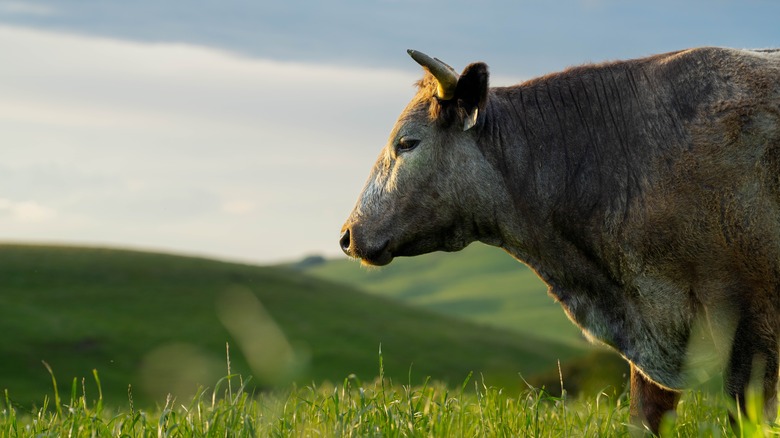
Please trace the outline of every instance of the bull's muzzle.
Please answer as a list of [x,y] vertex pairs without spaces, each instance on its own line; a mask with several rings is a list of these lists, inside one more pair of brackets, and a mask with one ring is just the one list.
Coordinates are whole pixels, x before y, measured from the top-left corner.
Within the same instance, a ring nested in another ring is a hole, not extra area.
[[360,234],[356,227],[350,224],[346,224],[343,228],[339,242],[341,249],[347,256],[360,259],[363,263],[378,266],[386,265],[392,261],[393,256],[389,248],[389,240],[385,240],[378,243],[372,243],[365,239],[360,238]]

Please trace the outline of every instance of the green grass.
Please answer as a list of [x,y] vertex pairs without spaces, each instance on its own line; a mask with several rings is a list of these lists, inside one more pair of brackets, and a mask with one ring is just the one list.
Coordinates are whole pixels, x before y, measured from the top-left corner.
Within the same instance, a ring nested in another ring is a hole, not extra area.
[[457,253],[434,253],[411,258],[397,258],[390,265],[380,268],[364,268],[359,263],[346,259],[327,260],[323,263],[307,265],[303,268],[305,272],[323,278],[348,284],[371,293],[400,300],[409,304],[443,314],[454,316],[571,346],[578,349],[585,348],[586,344],[579,330],[568,319],[560,307],[547,293],[547,287],[528,267],[517,261],[500,249],[476,243]]
[[449,385],[471,372],[484,374],[487,383],[517,392],[524,386],[519,374],[530,378],[579,352],[564,344],[463,321],[456,318],[406,306],[388,298],[361,293],[353,287],[314,278],[289,269],[251,266],[190,257],[104,249],[14,245],[0,245],[0,306],[3,310],[0,327],[0,390],[7,389],[15,407],[37,405],[51,383],[43,360],[60,376],[61,393],[69,393],[71,378],[90,380],[95,369],[101,377],[104,403],[113,405],[125,403],[128,385],[133,388],[136,406],[148,406],[169,394],[189,398],[197,387],[217,380],[224,372],[222,356],[229,341],[236,373],[254,376],[251,386],[259,389],[335,381],[351,374],[368,381],[376,375],[376,354],[380,345],[386,354],[385,375],[395,381],[405,381],[411,367],[413,385],[429,377]]
[[[556,365],[567,354],[582,356],[575,343],[558,342],[555,335],[534,336],[542,326],[502,330],[460,320],[434,305],[422,310],[403,305],[375,291],[373,297],[357,289],[283,268],[258,267],[197,258],[114,250],[0,244],[0,358],[0,437],[96,436],[416,436],[437,437],[460,436],[629,436],[624,367],[598,352],[562,366],[563,393]],[[684,394],[675,419],[664,424],[662,436],[733,436],[728,420],[729,404],[720,396],[693,390]],[[411,264],[396,268],[406,279],[376,270],[377,282],[412,287],[430,274]],[[466,281],[466,271],[488,261],[463,260],[455,270],[432,267],[452,289]],[[780,435],[780,429],[763,425],[752,416],[740,418],[743,437]],[[421,303],[457,301],[459,294],[448,294],[433,287]],[[604,374],[583,385],[580,373]],[[539,373],[533,387],[522,378]],[[562,314],[542,291],[535,290],[548,304]],[[224,377],[227,342],[229,347],[228,377]],[[463,254],[475,256],[485,248],[478,247]],[[381,345],[379,378],[375,358]],[[514,312],[527,317],[519,303]],[[540,331],[559,330],[555,323]],[[761,412],[752,403],[748,411]]]
[[[140,409],[134,405],[131,393],[124,408],[107,408],[94,394],[100,394],[100,380],[84,383],[75,381],[66,397],[56,393],[39,408],[31,410],[19,409],[7,400],[0,404],[0,437],[90,437],[94,436],[185,437],[227,436],[234,437],[281,437],[298,436],[349,437],[442,437],[463,436],[486,437],[627,437],[638,428],[629,424],[627,395],[604,392],[573,398],[565,394],[557,397],[530,387],[517,394],[509,394],[499,388],[487,385],[480,379],[465,378],[461,384],[454,387],[432,382],[416,385],[406,384],[383,377],[380,364],[380,377],[370,382],[361,382],[352,375],[337,384],[294,386],[288,389],[251,393],[245,381],[233,374],[219,380],[212,390],[200,389],[192,397],[184,399],[167,398],[156,408]],[[689,392],[684,395],[676,413],[662,423],[662,437],[734,437],[727,415],[729,407],[721,397],[700,392]],[[740,415],[741,437],[759,437],[777,435],[780,430]]]

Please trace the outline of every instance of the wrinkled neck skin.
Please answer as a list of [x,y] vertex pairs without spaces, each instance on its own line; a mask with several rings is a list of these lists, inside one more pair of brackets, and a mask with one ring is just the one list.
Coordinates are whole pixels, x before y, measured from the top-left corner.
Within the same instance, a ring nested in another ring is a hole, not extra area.
[[501,201],[493,210],[495,214],[491,234],[477,236],[479,241],[502,248],[518,259],[533,266],[532,260],[539,258],[535,250],[543,242],[532,232],[547,214],[538,208],[542,203],[533,192],[528,176],[533,173],[525,156],[528,155],[528,139],[517,135],[518,130],[509,125],[514,121],[518,126],[520,121],[510,120],[504,117],[498,118],[495,114],[515,114],[511,100],[513,96],[491,90],[490,98],[485,113],[483,123],[480,127],[478,145],[484,157],[492,166],[494,173],[501,176],[500,195],[494,198]]
[[[624,255],[625,230],[630,226],[632,211],[650,177],[640,169],[632,167],[626,147],[628,140],[640,149],[630,151],[637,160],[650,160],[651,145],[642,145],[610,117],[607,105],[556,105],[557,91],[551,91],[549,84],[541,82],[527,86],[492,89],[479,134],[479,147],[502,181],[494,226],[495,234],[479,236],[479,240],[500,247],[532,268],[549,286],[549,292],[562,306],[571,320],[591,339],[597,339],[613,347],[657,383],[670,388],[679,388],[685,385],[682,374],[691,326],[692,304],[676,285],[659,280],[646,287],[653,292],[641,298],[637,291],[644,287],[637,280],[643,273],[631,267],[633,260]],[[596,130],[605,144],[619,144],[618,150],[600,150],[591,146]],[[590,95],[594,101],[599,92],[593,91]],[[585,98],[572,95],[565,98]]]
[[[600,194],[585,193],[583,187],[593,184],[577,184],[582,179],[614,180],[619,166],[612,165],[612,169],[590,169],[588,174],[578,175],[571,169],[581,163],[582,157],[565,157],[567,137],[549,126],[542,126],[547,120],[537,119],[528,111],[536,111],[527,100],[533,91],[515,87],[493,89],[480,131],[478,144],[485,158],[501,178],[500,191],[495,197],[497,204],[493,208],[493,223],[485,229],[493,233],[478,236],[479,241],[502,248],[518,259],[530,265],[549,283],[554,280],[550,276],[560,270],[570,271],[569,262],[562,267],[543,265],[539,261],[562,260],[572,252],[586,252],[593,263],[597,260],[601,242],[582,242],[581,235],[591,227],[601,227],[605,221],[615,224],[611,229],[615,232],[626,207],[626,195],[615,193],[611,200]],[[608,209],[599,209],[605,203],[609,204]],[[540,103],[534,96],[534,106]]]
[[[535,107],[544,104],[534,89],[512,88],[493,88],[479,136],[479,146],[485,158],[501,178],[501,191],[496,198],[503,203],[494,208],[496,222],[489,228],[496,234],[479,236],[480,241],[502,248],[516,258],[532,267],[550,287],[555,297],[565,303],[569,291],[584,287],[613,288],[621,286],[616,280],[615,268],[606,262],[607,243],[603,241],[604,235],[599,233],[587,233],[589,229],[613,223],[608,232],[617,232],[625,209],[626,195],[615,191],[612,197],[585,192],[585,186],[596,192],[600,187],[590,184],[577,184],[584,178],[613,182],[616,177],[609,172],[619,172],[620,165],[612,163],[611,170],[591,168],[588,174],[577,174],[575,167],[585,159],[581,156],[567,156],[567,139],[565,134],[556,129],[554,121],[545,118],[544,110]],[[610,273],[611,279],[604,276],[604,272]],[[608,209],[601,208],[606,202]]]

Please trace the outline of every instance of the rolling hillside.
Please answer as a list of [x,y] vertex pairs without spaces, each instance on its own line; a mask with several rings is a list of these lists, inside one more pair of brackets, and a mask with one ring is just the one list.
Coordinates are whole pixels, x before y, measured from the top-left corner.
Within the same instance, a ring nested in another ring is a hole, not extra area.
[[566,344],[576,348],[584,348],[586,344],[579,330],[567,318],[561,308],[547,293],[547,288],[533,271],[501,250],[476,243],[457,253],[434,253],[411,258],[397,258],[390,265],[380,268],[366,268],[354,261],[346,259],[327,260],[322,263],[312,263],[301,268],[306,272],[319,277],[352,285],[366,291],[382,296],[391,297],[438,313],[460,317],[480,323],[521,333],[525,336],[532,336]]
[[127,385],[131,385],[136,406],[162,401],[169,391],[184,397],[198,385],[211,386],[226,373],[225,348],[229,341],[232,372],[255,376],[253,382],[261,388],[297,382],[304,384],[328,380],[337,382],[352,374],[363,380],[372,380],[379,370],[378,350],[381,344],[386,375],[397,382],[408,382],[411,368],[411,383],[419,383],[428,376],[457,386],[471,372],[484,374],[487,383],[518,389],[523,385],[517,372],[527,376],[555,367],[556,361],[581,353],[569,345],[470,323],[445,315],[402,305],[385,297],[361,293],[356,289],[282,268],[260,267],[189,257],[105,249],[15,245],[0,245],[0,358],[0,389],[7,389],[13,401],[22,406],[40,402],[45,394],[52,394],[50,377],[41,361],[52,367],[63,393],[69,393],[73,379],[85,379],[88,392],[93,388],[92,369],[97,370],[108,403],[127,403]]

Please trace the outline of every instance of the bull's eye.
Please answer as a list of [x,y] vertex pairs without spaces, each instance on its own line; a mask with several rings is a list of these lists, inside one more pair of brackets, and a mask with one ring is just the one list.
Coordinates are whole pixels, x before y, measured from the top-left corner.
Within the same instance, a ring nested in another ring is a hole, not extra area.
[[420,140],[413,139],[404,137],[400,139],[396,145],[396,153],[398,154],[410,151],[416,147],[420,142]]

